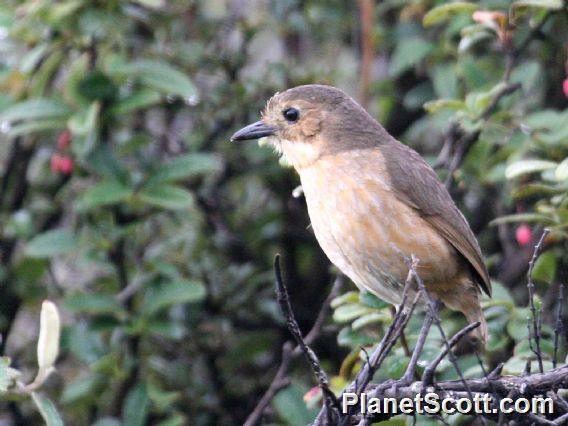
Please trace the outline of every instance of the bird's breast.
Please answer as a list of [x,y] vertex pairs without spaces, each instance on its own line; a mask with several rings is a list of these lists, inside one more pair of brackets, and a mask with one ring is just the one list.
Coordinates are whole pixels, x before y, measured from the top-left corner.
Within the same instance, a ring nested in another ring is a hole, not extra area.
[[[401,202],[393,191],[386,167],[386,161],[378,149],[368,150],[354,150],[323,157],[310,166],[299,170],[311,222],[318,242],[330,260],[360,287],[370,290],[391,303],[399,303],[401,292],[408,270],[405,262],[413,254],[420,259],[421,275],[425,280],[432,276],[438,279],[445,279],[456,273],[455,250],[411,207]],[[443,269],[437,266],[444,260],[448,261]]]

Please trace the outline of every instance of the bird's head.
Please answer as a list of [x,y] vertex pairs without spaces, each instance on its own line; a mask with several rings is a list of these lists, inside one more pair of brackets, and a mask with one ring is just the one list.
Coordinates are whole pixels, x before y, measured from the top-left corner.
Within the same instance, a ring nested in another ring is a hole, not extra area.
[[340,152],[345,150],[366,148],[378,144],[377,132],[381,133],[385,130],[361,107],[353,99],[337,88],[323,85],[307,85],[296,87],[274,95],[267,103],[260,120],[241,129],[232,136],[231,141],[237,141],[255,139],[266,137],[268,142],[291,164],[297,169],[311,165],[324,155]]

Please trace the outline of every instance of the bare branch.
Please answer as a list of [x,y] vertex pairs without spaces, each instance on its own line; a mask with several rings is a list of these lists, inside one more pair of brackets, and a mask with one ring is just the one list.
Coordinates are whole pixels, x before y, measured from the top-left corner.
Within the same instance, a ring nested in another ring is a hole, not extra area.
[[401,380],[406,383],[411,382],[414,375],[415,370],[419,357],[421,354],[427,337],[433,321],[433,317],[427,314],[420,331],[418,339],[414,350],[404,375]]
[[277,300],[281,310],[286,319],[289,330],[293,336],[307,360],[313,372],[317,379],[319,387],[322,391],[328,415],[336,417],[339,417],[339,405],[337,399],[329,387],[329,381],[327,376],[322,368],[318,358],[314,351],[306,344],[292,310],[286,286],[282,278],[280,263],[280,256],[276,255],[274,261],[274,268],[276,280],[276,288]]
[[[529,397],[537,395],[546,395],[547,391],[554,388],[566,388],[568,384],[568,365],[542,373],[537,373],[527,377],[506,376],[494,379],[490,373],[489,378],[467,379],[467,388],[461,380],[437,382],[433,388],[428,388],[429,392],[435,393],[440,399],[448,397],[453,399],[466,398],[473,400],[473,395],[477,394],[481,397],[490,396],[495,399],[508,396],[514,400],[516,396]],[[396,385],[400,382],[395,382],[388,387],[381,384],[371,384],[366,390],[367,398],[394,398],[398,400],[405,398],[416,398],[417,390],[422,387],[422,382],[416,382],[409,385]],[[395,414],[383,413],[371,416],[371,420],[375,422],[387,420]],[[530,419],[538,424],[549,424],[545,418],[537,417],[538,420]],[[483,415],[489,419],[498,420],[498,415]],[[561,406],[557,404],[554,407],[555,414],[559,414],[556,408]],[[503,415],[503,422],[512,418]]]
[[287,376],[289,365],[291,360],[292,346],[291,342],[286,342],[283,347],[282,352],[282,358],[281,363],[276,374],[268,388],[254,409],[249,415],[243,425],[244,426],[254,426],[259,422],[264,412],[272,400],[279,391],[289,385],[290,382]]
[[[293,342],[289,341],[283,344],[281,362],[278,368],[277,372],[269,386],[259,401],[254,409],[249,415],[242,426],[253,426],[259,423],[266,409],[278,392],[290,384],[288,373],[291,361],[301,354],[302,351],[299,345],[293,347]],[[345,279],[341,275],[336,278],[328,295],[323,303],[312,328],[303,340],[309,345],[313,342],[320,336],[325,320],[329,313],[331,301],[340,294],[339,293]]]
[[422,377],[423,386],[429,386],[433,382],[435,370],[443,359],[456,344],[465,336],[471,331],[480,326],[481,322],[474,322],[476,323],[469,324],[453,336],[448,342],[447,346],[443,348],[432,362],[426,368]]
[[[387,331],[373,352],[368,361],[361,370],[355,379],[355,391],[358,395],[364,390],[372,378],[374,374],[398,338],[400,334],[399,330],[403,329],[410,315],[405,312],[405,307],[408,295],[408,290],[414,277],[414,270],[409,270],[404,289],[402,301],[400,307]],[[416,303],[414,300],[411,309],[413,310]]]
[[443,330],[440,319],[438,315],[438,303],[431,298],[421,278],[416,273],[416,280],[418,284],[420,290],[426,298],[430,314],[432,316],[434,323],[438,329],[448,352],[449,359],[467,389],[467,383],[464,378],[460,368],[452,352],[444,330]]
[[[544,372],[540,342],[541,335],[540,318],[540,310],[537,312],[534,301],[534,283],[532,277],[532,273],[536,262],[542,251],[545,239],[550,232],[550,229],[545,229],[539,241],[535,246],[531,260],[530,259],[527,275],[527,286],[529,294],[529,300],[532,319],[532,329],[535,345],[532,349],[537,358],[540,373]],[[530,327],[529,325],[529,344],[531,338]]]
[[553,355],[552,362],[553,368],[557,368],[557,362],[560,337],[562,333],[563,329],[563,324],[562,319],[563,315],[564,295],[564,286],[562,283],[559,287],[559,291],[558,295],[556,316],[554,330],[554,340]]

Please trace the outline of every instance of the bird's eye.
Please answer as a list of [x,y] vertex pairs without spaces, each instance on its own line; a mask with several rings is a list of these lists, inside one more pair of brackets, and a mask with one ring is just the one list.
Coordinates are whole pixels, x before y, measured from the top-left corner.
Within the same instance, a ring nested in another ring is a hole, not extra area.
[[295,108],[291,107],[284,110],[283,113],[284,118],[289,122],[292,123],[296,122],[299,118],[299,111]]

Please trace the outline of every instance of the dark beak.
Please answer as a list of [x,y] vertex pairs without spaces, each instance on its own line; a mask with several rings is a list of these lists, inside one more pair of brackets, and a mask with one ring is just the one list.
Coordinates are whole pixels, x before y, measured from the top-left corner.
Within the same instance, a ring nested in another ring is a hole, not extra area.
[[268,136],[274,135],[276,128],[272,126],[266,124],[262,121],[258,121],[245,127],[238,131],[231,137],[231,141],[237,141],[246,140],[257,139]]

